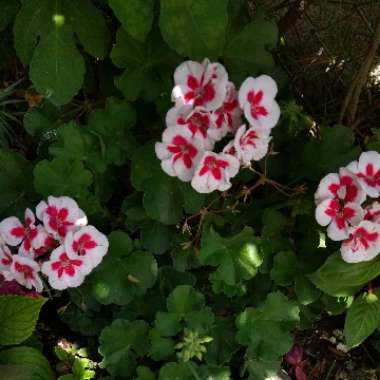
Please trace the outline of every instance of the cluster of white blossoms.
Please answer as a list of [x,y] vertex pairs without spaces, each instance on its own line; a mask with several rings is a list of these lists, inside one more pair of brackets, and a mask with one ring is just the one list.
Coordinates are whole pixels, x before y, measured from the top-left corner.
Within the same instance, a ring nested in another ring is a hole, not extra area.
[[0,273],[6,281],[15,281],[28,289],[34,288],[37,292],[42,292],[43,288],[41,273],[46,276],[51,287],[60,290],[71,287],[76,287],[82,284],[85,278],[102,260],[108,249],[108,238],[92,226],[87,226],[87,218],[74,199],[65,196],[59,197],[49,196],[47,202],[41,201],[36,208],[36,217],[32,210],[26,209],[23,224],[16,216],[9,217],[0,222]]
[[315,195],[316,207],[316,219],[319,224],[327,227],[327,236],[334,241],[342,241],[341,252],[343,259],[347,262],[354,263],[364,261],[370,261],[380,253],[380,204],[376,200],[380,193],[380,154],[374,151],[368,151],[361,154],[358,161],[353,161],[346,167],[340,168],[339,173],[330,173],[322,179]]
[[[185,182],[191,182],[192,187],[199,193],[209,193],[216,190],[225,191],[231,187],[230,179],[237,175],[241,166],[249,165],[252,160],[259,161],[267,154],[271,130],[278,122],[280,115],[280,109],[275,99],[277,92],[277,85],[271,77],[264,75],[255,78],[249,77],[242,84],[238,93],[232,82],[228,80],[228,75],[223,65],[205,59],[202,63],[191,61],[185,61],[176,68],[174,75],[175,85],[171,95],[175,105],[168,112],[166,118],[166,128],[162,136],[162,142],[156,143],[155,149],[157,157],[161,160],[161,167],[168,175],[176,177]],[[215,144],[229,134],[233,137],[220,153],[213,152]],[[248,127],[242,123],[243,113],[248,123]]]

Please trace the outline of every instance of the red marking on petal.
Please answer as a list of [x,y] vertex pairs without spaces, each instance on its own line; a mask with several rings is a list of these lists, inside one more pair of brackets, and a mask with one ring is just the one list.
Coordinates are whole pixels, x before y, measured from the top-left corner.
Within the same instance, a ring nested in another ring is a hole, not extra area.
[[192,161],[189,155],[188,154],[184,154],[183,156],[183,160],[184,164],[188,170],[189,169],[192,167]]
[[211,172],[212,172],[212,174],[216,180],[220,180],[222,177],[220,168],[216,167],[214,168],[213,168]]
[[20,238],[24,236],[24,227],[20,226],[19,227],[15,227],[11,229],[11,235],[15,237]]
[[192,75],[189,75],[187,79],[187,85],[190,89],[194,90],[199,87],[199,83],[197,79]]
[[22,273],[25,279],[34,279],[34,272],[32,267],[26,264],[21,264],[17,262],[15,264],[15,269],[18,273]]

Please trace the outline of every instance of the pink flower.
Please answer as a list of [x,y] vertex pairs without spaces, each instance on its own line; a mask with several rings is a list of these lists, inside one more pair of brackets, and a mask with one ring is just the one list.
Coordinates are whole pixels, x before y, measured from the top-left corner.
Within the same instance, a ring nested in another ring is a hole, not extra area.
[[368,151],[361,154],[358,161],[354,161],[349,164],[347,168],[354,173],[357,177],[363,189],[368,196],[375,198],[379,197],[380,193],[380,154],[374,151]]
[[295,344],[290,351],[286,354],[285,359],[286,362],[291,366],[290,373],[294,372],[295,376],[297,380],[307,380],[307,377],[303,370],[304,364],[303,360],[302,362],[303,356],[303,351],[302,347],[297,344]]
[[358,225],[350,229],[348,239],[343,242],[341,246],[341,252],[343,260],[350,263],[355,263],[365,261],[370,261],[380,253],[380,224],[378,224],[365,220]]
[[367,206],[364,210],[364,219],[372,222],[380,224],[380,203],[375,201],[371,205]]
[[[94,268],[99,265],[108,250],[109,243],[107,237],[92,226],[85,226],[75,233],[69,232],[65,239],[65,251],[72,257],[76,257],[84,261],[86,269],[91,271]],[[83,273],[88,274],[84,270]]]
[[85,277],[85,273],[89,273],[91,270],[85,263],[83,259],[69,255],[66,251],[64,246],[62,244],[52,252],[50,260],[43,263],[41,270],[48,278],[49,283],[53,289],[62,290],[71,287],[79,287],[83,282]]
[[222,153],[218,154],[211,152],[205,152],[200,162],[195,171],[195,173],[191,183],[192,187],[199,193],[209,193],[215,190],[223,191],[228,190],[231,186],[230,179],[234,177],[238,173],[240,165],[238,160],[232,155]]
[[175,86],[172,93],[172,98],[176,103],[190,105],[196,107],[201,106],[210,111],[217,109],[222,105],[226,95],[226,86],[228,79],[228,75],[224,67],[218,63],[210,63],[208,59],[205,59],[202,64],[198,62],[190,61],[186,61],[180,64],[175,71],[174,76]]
[[67,232],[76,230],[87,224],[87,218],[84,212],[79,207],[75,200],[66,196],[59,197],[49,196],[48,198],[48,202],[42,201],[36,206],[36,212],[38,219],[42,221],[47,232],[53,235],[54,238],[61,241],[66,236]]
[[12,246],[16,246],[21,243],[19,250],[19,254],[34,258],[34,249],[37,249],[43,246],[44,242],[47,237],[46,231],[40,226],[35,226],[35,217],[33,213],[30,209],[26,209],[24,219],[24,226],[17,217],[9,217],[3,220],[0,224],[0,231],[6,243]]
[[161,143],[156,143],[155,147],[156,155],[161,161],[161,166],[164,172],[171,176],[175,176],[186,182],[191,180],[196,166],[199,161],[202,152],[200,148],[200,144],[197,139],[193,137],[191,131],[185,128],[177,126],[168,128],[164,131],[162,138],[163,142]]
[[10,271],[13,260],[11,250],[5,245],[1,246],[0,247],[0,274],[6,278],[4,279],[8,279],[12,278]]
[[[251,127],[246,132],[246,126],[242,125],[236,132],[235,139],[231,142],[225,147],[224,152],[232,154],[240,160],[241,164],[245,165],[249,165],[252,160],[258,161],[262,159],[267,153],[269,144],[271,137],[269,136],[270,130],[259,127]],[[232,146],[234,148],[231,150]]]
[[219,132],[222,137],[228,132],[235,132],[237,128],[241,125],[241,117],[243,112],[239,105],[237,92],[233,83],[228,81],[227,88],[226,97],[221,107],[212,112],[212,118],[215,129]]
[[34,288],[37,292],[42,292],[43,288],[43,285],[38,273],[40,270],[38,263],[31,259],[20,255],[13,255],[12,260],[10,271],[12,278],[22,285],[28,289]]
[[270,76],[262,75],[256,78],[248,77],[242,84],[239,91],[239,103],[244,112],[245,116],[251,125],[270,129],[276,125],[280,116],[280,108],[275,99],[278,90],[276,83]]
[[339,174],[335,173],[331,173],[327,175],[321,180],[315,195],[315,199],[317,204],[326,199],[338,199],[345,203],[350,202],[360,204],[362,204],[366,198],[366,196],[359,183],[356,177],[352,172],[345,168],[340,168]]
[[184,105],[171,108],[168,112],[166,118],[166,124],[168,128],[179,126],[188,129],[191,133],[192,137],[196,139],[199,146],[204,150],[213,149],[215,138],[210,136],[210,131],[213,126],[210,113],[202,107],[197,107],[194,109],[189,105]]
[[322,226],[328,226],[327,231],[328,237],[335,241],[345,240],[349,235],[349,227],[360,223],[364,216],[364,210],[356,203],[347,203],[345,204],[337,198],[327,198],[317,205],[315,214],[317,222]]

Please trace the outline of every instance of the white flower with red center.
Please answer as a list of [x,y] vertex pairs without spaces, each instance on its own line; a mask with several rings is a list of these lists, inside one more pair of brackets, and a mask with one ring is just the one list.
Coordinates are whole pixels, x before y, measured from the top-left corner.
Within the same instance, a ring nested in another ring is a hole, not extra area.
[[48,196],[48,202],[42,201],[37,205],[36,212],[38,218],[42,221],[47,232],[53,235],[55,239],[62,241],[63,239],[69,231],[74,231],[87,224],[87,218],[84,212],[79,207],[75,200],[66,196],[58,197]]
[[199,193],[209,193],[215,190],[223,191],[228,190],[231,186],[230,179],[234,177],[238,173],[240,165],[238,159],[231,155],[222,153],[217,154],[213,152],[205,152],[200,162],[195,171],[195,173],[191,183],[192,187]]
[[78,287],[83,283],[86,273],[88,273],[92,270],[87,266],[82,258],[75,257],[70,255],[66,252],[65,247],[62,245],[52,251],[49,261],[43,263],[41,270],[48,278],[49,283],[53,289],[61,290],[72,287]]
[[235,157],[237,157],[243,165],[249,165],[252,160],[258,161],[262,159],[267,153],[269,144],[271,137],[269,136],[270,130],[258,127],[252,127],[247,130],[245,125],[243,125],[237,130],[233,144],[234,149],[231,151],[231,146],[230,144],[225,147],[225,152],[234,152]]
[[174,76],[175,86],[172,92],[172,98],[176,103],[190,105],[195,107],[200,106],[210,111],[213,111],[221,106],[226,96],[226,85],[228,81],[228,75],[224,67],[218,63],[210,63],[208,59],[205,59],[202,64],[194,61],[186,61],[180,64],[175,71]]
[[202,107],[196,107],[194,110],[192,106],[186,105],[174,107],[169,110],[166,117],[166,124],[168,128],[179,126],[188,129],[201,147],[205,150],[213,149],[214,145],[214,138],[210,136],[210,131],[212,127],[212,123],[210,113]]
[[338,197],[333,199],[326,199],[317,205],[315,214],[317,222],[322,226],[328,226],[327,231],[328,237],[335,241],[340,241],[346,239],[349,235],[349,231],[350,227],[359,224],[362,220],[364,216],[364,212],[360,205],[353,203],[343,203]]
[[39,264],[30,258],[18,255],[12,255],[12,263],[10,269],[12,279],[16,280],[19,284],[25,286],[28,290],[33,288],[38,292],[42,292],[43,288],[43,285],[38,273],[40,270]]
[[380,224],[380,203],[375,201],[371,205],[367,206],[364,210],[364,220],[367,220],[376,223]]
[[68,233],[65,239],[65,249],[71,257],[77,257],[85,262],[85,267],[91,271],[94,268],[99,265],[108,250],[109,243],[107,237],[92,226],[81,227],[81,229],[74,233]]
[[265,75],[262,75],[256,78],[248,77],[242,84],[239,91],[239,103],[244,112],[245,116],[251,125],[266,128],[273,128],[278,122],[280,115],[280,108],[275,99],[278,89],[275,81],[269,76]]
[[353,161],[346,167],[357,176],[360,183],[363,189],[368,196],[375,198],[379,197],[380,193],[380,153],[373,151],[368,151],[361,154],[358,161]]
[[175,176],[184,181],[190,181],[192,177],[197,164],[203,151],[200,147],[201,145],[196,138],[193,137],[191,131],[185,128],[177,126],[165,129],[162,136],[163,143],[156,143],[155,148],[156,155],[161,161],[161,166],[164,172],[171,176]]
[[331,173],[327,175],[321,180],[315,195],[315,200],[317,204],[326,199],[338,199],[345,203],[350,202],[360,204],[362,204],[366,198],[366,196],[359,183],[356,177],[352,172],[345,168],[340,168],[339,174],[335,173]]
[[348,239],[342,242],[341,248],[341,252],[343,260],[350,263],[355,263],[365,261],[370,261],[380,253],[380,224],[378,224],[365,220],[358,225],[351,228]]
[[7,246],[3,245],[4,246],[0,246],[0,274],[8,280],[11,280],[10,268],[13,261],[12,256],[12,254],[10,250]]
[[35,217],[33,213],[30,209],[26,209],[24,219],[24,226],[17,217],[9,217],[3,220],[0,224],[0,231],[6,243],[12,246],[16,246],[20,244],[19,253],[34,258],[34,249],[40,248],[42,246],[47,234],[41,226],[35,226]]
[[242,110],[239,105],[238,99],[238,95],[234,85],[232,82],[227,82],[226,97],[221,107],[212,112],[212,120],[216,130],[222,138],[226,133],[231,132],[235,132],[237,128],[241,125]]

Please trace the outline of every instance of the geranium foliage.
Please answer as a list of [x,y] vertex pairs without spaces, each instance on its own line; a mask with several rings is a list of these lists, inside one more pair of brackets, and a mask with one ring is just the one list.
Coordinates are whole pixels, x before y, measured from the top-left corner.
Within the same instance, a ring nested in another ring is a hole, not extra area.
[[[290,90],[290,80],[274,58],[277,49],[287,49],[275,23],[259,9],[254,11],[246,0],[17,0],[0,2],[0,35],[10,42],[0,49],[1,87],[13,82],[20,87],[12,96],[17,97],[3,104],[6,114],[13,113],[15,137],[0,144],[0,370],[8,378],[79,380],[96,379],[135,380],[239,379],[264,380],[277,373],[284,362],[299,379],[304,377],[303,348],[294,345],[295,332],[328,315],[345,314],[344,333],[347,346],[359,345],[380,327],[380,292],[377,287],[380,274],[380,141],[378,132],[364,137],[345,125],[327,125],[306,115]],[[53,368],[44,356],[52,358],[51,342],[45,342],[46,330],[63,339],[54,350],[60,364]]]

